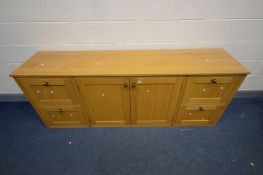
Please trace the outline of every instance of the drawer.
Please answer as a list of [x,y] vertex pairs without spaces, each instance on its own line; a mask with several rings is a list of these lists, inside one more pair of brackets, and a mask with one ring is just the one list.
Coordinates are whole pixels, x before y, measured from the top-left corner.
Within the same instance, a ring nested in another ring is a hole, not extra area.
[[21,78],[20,81],[22,83],[26,90],[28,95],[34,100],[36,104],[40,105],[61,104],[72,104],[77,103],[75,99],[76,99],[72,85],[70,79],[64,78]]
[[49,126],[67,126],[71,125],[72,126],[83,125],[87,125],[88,123],[88,121],[84,116],[81,110],[80,106],[76,105],[59,105],[55,106],[40,106],[39,108],[43,114],[43,116],[47,122]]
[[187,80],[185,94],[183,98],[183,103],[224,103],[227,99],[231,93],[234,87],[237,82],[239,77],[231,76],[191,76],[187,78]]
[[215,104],[188,104],[186,105],[181,105],[178,115],[177,120],[180,124],[209,124],[214,119],[212,118],[217,118],[221,111],[223,107],[223,105]]

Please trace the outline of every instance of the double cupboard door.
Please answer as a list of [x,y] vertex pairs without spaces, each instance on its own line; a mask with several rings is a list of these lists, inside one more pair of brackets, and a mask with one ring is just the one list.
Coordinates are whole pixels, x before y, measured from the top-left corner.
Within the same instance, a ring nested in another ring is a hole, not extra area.
[[182,77],[135,77],[131,78],[127,77],[99,77],[97,78],[77,78],[75,80],[79,88],[82,100],[92,126],[101,126],[144,125],[170,125],[174,114],[182,81]]

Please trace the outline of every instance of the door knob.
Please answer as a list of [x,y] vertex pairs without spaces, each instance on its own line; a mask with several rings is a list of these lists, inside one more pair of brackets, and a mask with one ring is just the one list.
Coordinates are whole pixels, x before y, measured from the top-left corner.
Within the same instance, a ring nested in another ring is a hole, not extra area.
[[134,82],[131,84],[134,89],[136,87],[136,83]]
[[216,79],[212,79],[211,81],[214,85],[215,83],[216,85],[217,81]]
[[58,107],[57,112],[63,112],[63,111],[60,107],[59,109]]
[[45,80],[42,84],[42,85],[47,86],[50,84],[46,81]]
[[124,85],[124,87],[128,87],[128,83],[126,82],[122,85]]
[[204,111],[204,108],[203,107],[199,107],[200,112],[201,111]]

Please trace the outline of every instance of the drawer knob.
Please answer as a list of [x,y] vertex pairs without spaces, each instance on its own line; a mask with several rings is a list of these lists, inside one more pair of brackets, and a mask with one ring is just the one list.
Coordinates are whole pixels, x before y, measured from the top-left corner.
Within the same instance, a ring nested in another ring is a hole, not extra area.
[[60,108],[57,108],[57,112],[62,112],[64,111]]
[[128,83],[126,81],[123,85],[124,87],[128,87]]
[[216,79],[212,79],[211,81],[214,85],[215,83],[216,85],[217,81]]
[[134,82],[131,84],[134,89],[136,87],[136,83]]
[[200,112],[201,111],[204,111],[204,108],[203,107],[199,107]]
[[42,84],[42,85],[47,86],[50,84],[46,81],[45,80]]

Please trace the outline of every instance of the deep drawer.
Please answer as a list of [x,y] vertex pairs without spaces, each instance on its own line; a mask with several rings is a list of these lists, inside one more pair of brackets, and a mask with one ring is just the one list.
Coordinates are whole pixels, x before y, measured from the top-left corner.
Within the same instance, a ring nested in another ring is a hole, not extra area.
[[238,78],[234,76],[193,76],[187,78],[187,82],[186,87],[185,94],[183,98],[183,103],[224,103],[227,99],[231,93],[235,84],[237,83]]
[[21,78],[19,79],[23,85],[30,96],[34,100],[36,104],[40,105],[61,104],[76,104],[76,96],[75,98],[74,92],[70,79],[64,78]]
[[177,121],[181,124],[208,124],[212,122],[214,118],[218,117],[219,114],[223,107],[223,105],[217,104],[189,104],[185,105],[181,105],[181,106],[179,110]]
[[43,114],[43,116],[47,122],[49,126],[62,126],[73,125],[71,126],[80,125],[88,125],[88,120],[85,118],[81,109],[80,106],[76,105],[57,105],[55,106],[39,106],[39,108]]

